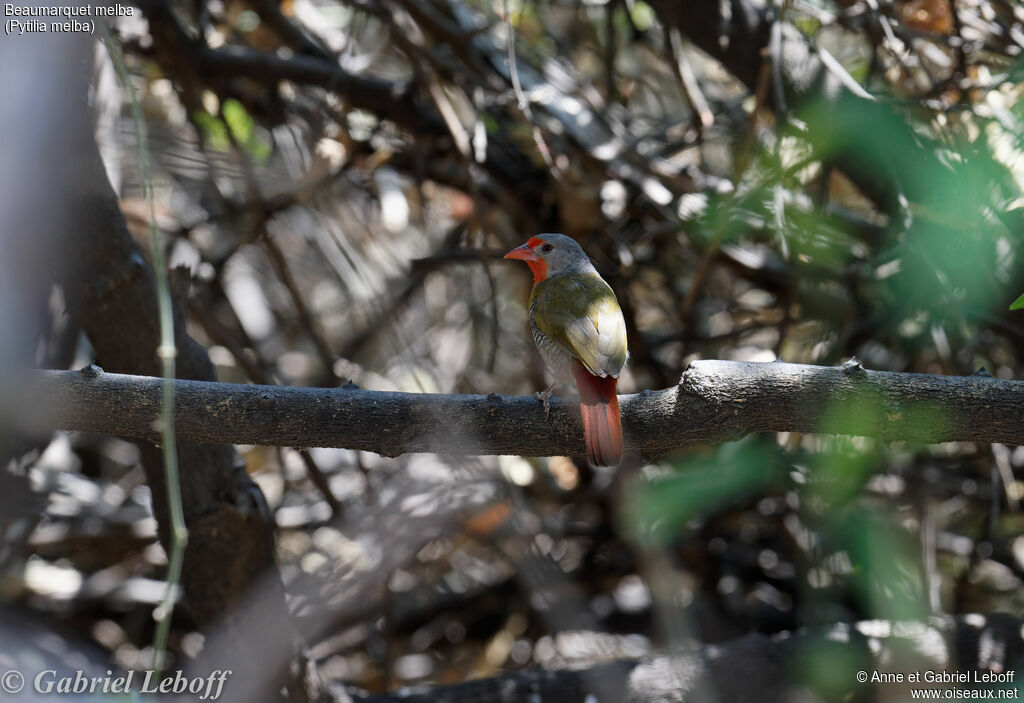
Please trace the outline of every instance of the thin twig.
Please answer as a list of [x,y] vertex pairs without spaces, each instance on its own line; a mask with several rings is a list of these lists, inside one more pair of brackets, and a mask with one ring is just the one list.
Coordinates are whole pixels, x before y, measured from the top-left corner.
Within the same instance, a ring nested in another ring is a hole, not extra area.
[[518,107],[526,119],[532,126],[532,133],[537,149],[553,177],[557,180],[561,179],[561,170],[555,163],[539,127],[535,122],[529,102],[522,88],[518,71],[515,47],[515,33],[508,7],[508,0],[502,0],[502,10],[506,27],[506,45],[510,76]]
[[[734,187],[731,198],[736,201],[742,179],[749,165],[756,141],[756,129],[759,110],[766,103],[771,77],[771,63],[769,55],[766,53],[763,60],[755,94],[755,102],[751,114],[744,146],[737,159],[734,180]],[[711,240],[706,247],[688,290],[680,306],[680,317],[685,325],[688,320],[699,292],[716,256],[727,229],[728,223],[727,215],[723,214]]]
[[667,30],[673,61],[671,62],[677,79],[683,92],[694,111],[700,128],[708,128],[714,124],[714,115],[704,95],[689,63],[686,59],[680,33],[676,27],[668,27]]
[[147,206],[151,253],[156,282],[160,328],[160,343],[157,354],[160,359],[163,380],[159,424],[171,524],[170,549],[166,592],[159,605],[154,609],[153,616],[157,624],[153,647],[153,669],[159,672],[164,669],[167,643],[172,612],[177,599],[188,532],[185,524],[178,467],[174,411],[174,387],[176,348],[170,288],[162,236],[157,226],[146,130],[140,102],[124,63],[119,48],[104,22],[99,22],[100,31],[123,88],[129,95],[136,134],[136,149],[141,182]]

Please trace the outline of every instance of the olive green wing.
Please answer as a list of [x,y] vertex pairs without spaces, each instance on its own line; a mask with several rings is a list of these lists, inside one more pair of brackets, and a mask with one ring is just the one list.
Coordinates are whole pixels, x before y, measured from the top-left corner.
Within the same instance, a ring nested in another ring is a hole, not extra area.
[[618,376],[627,359],[627,344],[624,318],[613,291],[598,275],[591,273],[574,273],[556,277],[537,284],[531,298],[531,310],[538,329],[565,349],[592,373],[599,376]]

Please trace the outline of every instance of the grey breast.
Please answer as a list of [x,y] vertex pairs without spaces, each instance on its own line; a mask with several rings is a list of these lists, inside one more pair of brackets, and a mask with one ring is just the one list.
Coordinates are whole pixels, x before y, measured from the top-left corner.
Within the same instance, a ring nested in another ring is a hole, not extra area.
[[556,380],[563,382],[569,382],[573,381],[572,368],[573,356],[559,344],[543,333],[536,325],[531,310],[530,321],[533,339],[541,354]]

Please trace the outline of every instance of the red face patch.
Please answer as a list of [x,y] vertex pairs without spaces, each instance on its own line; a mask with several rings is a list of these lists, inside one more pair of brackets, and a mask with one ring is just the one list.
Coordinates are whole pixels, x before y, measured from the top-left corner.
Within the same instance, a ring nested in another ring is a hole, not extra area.
[[546,279],[548,268],[548,264],[535,253],[534,249],[546,243],[542,238],[534,236],[524,245],[520,246],[506,254],[504,258],[509,259],[519,259],[525,261],[528,265],[534,277],[534,285]]
[[534,277],[534,285],[546,279],[548,266],[547,262],[541,259],[535,260],[528,260],[527,263]]
[[[538,261],[529,261],[527,262],[534,276],[534,285],[546,279],[548,268],[547,262],[538,257]],[[531,250],[534,250],[548,243],[545,240],[538,236],[534,236],[528,240],[527,245]]]

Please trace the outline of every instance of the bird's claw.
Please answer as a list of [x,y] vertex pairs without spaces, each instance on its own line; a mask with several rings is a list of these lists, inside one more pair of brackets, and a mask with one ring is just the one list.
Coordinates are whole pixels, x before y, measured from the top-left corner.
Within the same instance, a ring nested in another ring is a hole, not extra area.
[[542,402],[545,412],[545,421],[548,421],[550,413],[550,405],[549,401],[552,394],[553,386],[542,392],[536,392],[535,397]]

